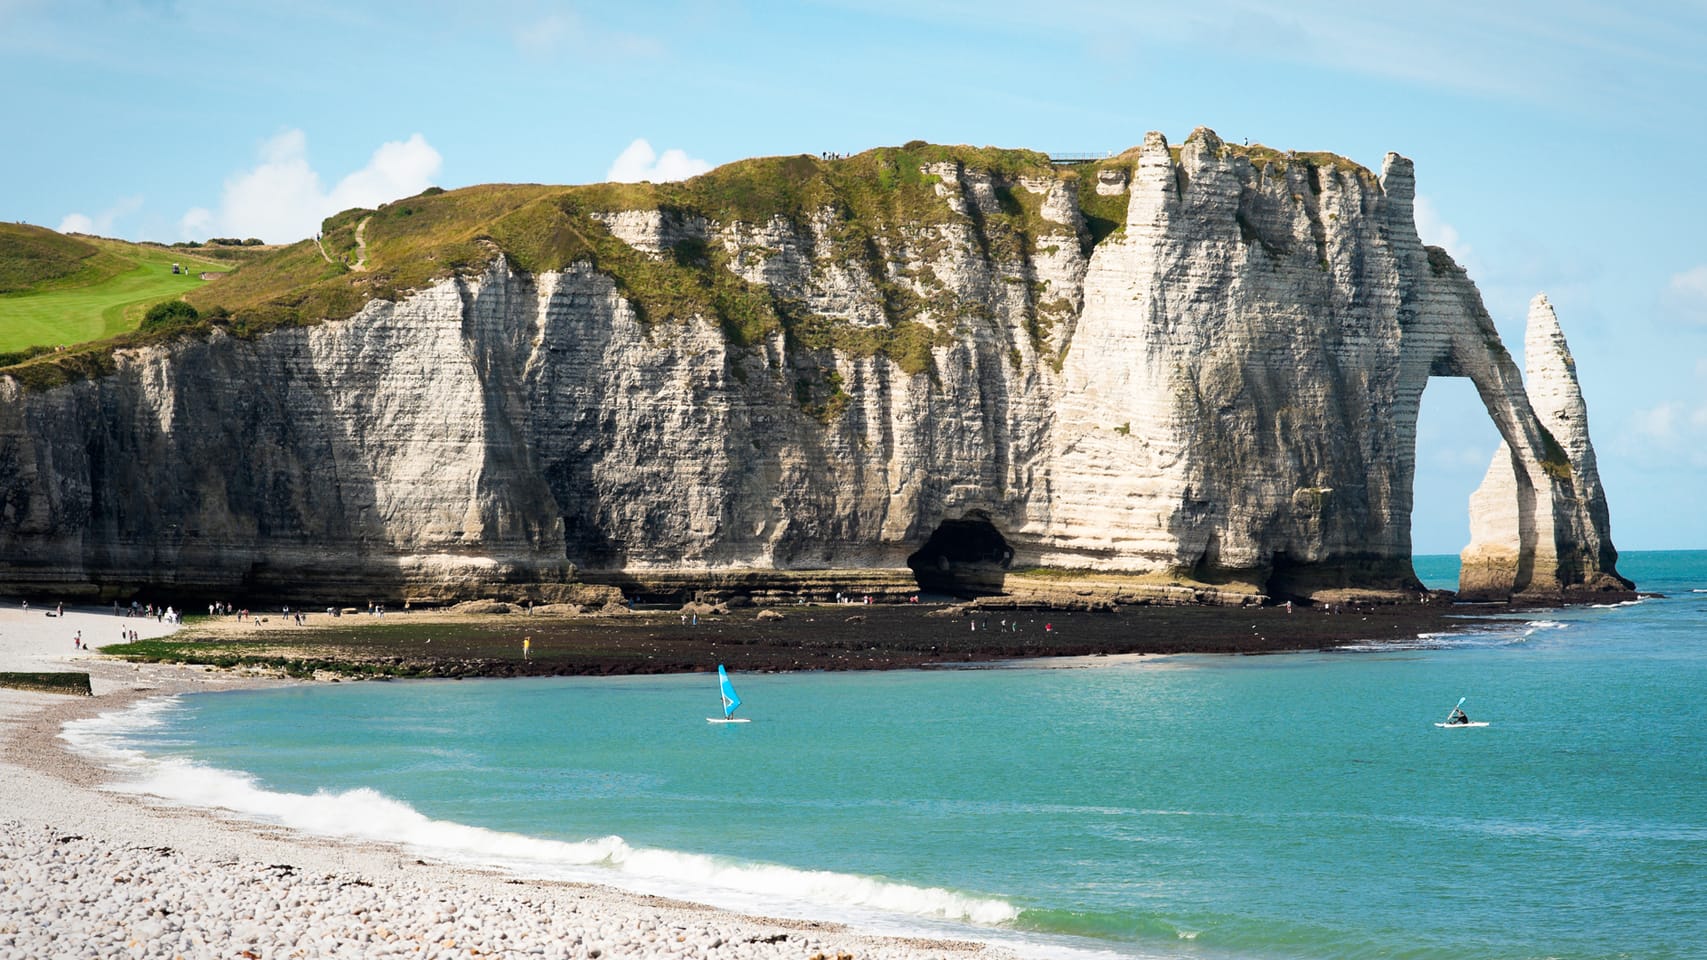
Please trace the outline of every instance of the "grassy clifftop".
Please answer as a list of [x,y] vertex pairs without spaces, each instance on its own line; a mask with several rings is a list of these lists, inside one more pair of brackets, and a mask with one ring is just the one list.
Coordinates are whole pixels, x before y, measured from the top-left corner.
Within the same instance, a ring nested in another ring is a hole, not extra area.
[[[647,322],[670,322],[698,315],[715,319],[734,343],[751,344],[782,330],[798,345],[864,355],[883,352],[913,374],[928,369],[931,348],[952,332],[919,321],[926,312],[950,319],[983,315],[988,306],[962,302],[928,270],[904,283],[891,278],[892,264],[903,259],[932,259],[942,241],[930,227],[963,219],[938,192],[940,177],[927,171],[940,163],[991,175],[998,211],[971,217],[979,241],[992,257],[1011,263],[1029,258],[1034,237],[1072,232],[1039,217],[1044,194],[1018,186],[1096,175],[1094,167],[1055,168],[1046,155],[1032,151],[914,143],[833,159],[805,156],[757,158],[732,163],[684,182],[563,186],[493,184],[448,191],[435,189],[370,210],[352,208],[325,220],[320,237],[283,247],[184,297],[203,318],[171,328],[132,332],[7,368],[0,357],[0,368],[29,388],[41,388],[110,371],[115,350],[169,337],[206,335],[216,323],[237,337],[352,315],[373,299],[395,300],[441,279],[482,269],[500,252],[519,269],[541,273],[584,262],[609,276]],[[828,217],[830,250],[819,253],[864,268],[881,290],[886,328],[854,328],[817,315],[732,271],[722,246],[688,239],[660,258],[635,249],[613,235],[600,217],[630,210],[660,210],[676,216],[760,227],[779,219],[797,224]],[[1087,244],[1103,238],[1124,218],[1125,196],[1100,197],[1087,188]],[[1131,166],[1132,155],[1102,163]]]
[[[903,226],[945,221],[951,213],[922,167],[939,162],[955,162],[1005,178],[1056,176],[1045,156],[1033,152],[912,144],[833,160],[805,156],[761,158],[735,162],[685,182],[571,186],[487,185],[451,191],[433,191],[372,210],[348,210],[325,221],[319,246],[307,241],[244,268],[219,288],[200,291],[189,300],[201,309],[222,306],[255,330],[349,315],[373,297],[391,299],[458,272],[480,268],[501,250],[517,267],[532,272],[561,269],[585,261],[612,275],[649,318],[663,320],[696,311],[720,316],[732,332],[756,333],[749,312],[762,306],[738,303],[759,294],[719,275],[718,251],[683,248],[661,264],[614,238],[597,217],[620,211],[657,209],[723,223],[763,224],[777,218],[800,222],[825,210],[834,211],[850,254],[864,258],[888,251],[859,249],[869,241],[883,247]],[[1024,228],[1025,211],[1017,203],[1003,213],[1012,221],[990,225],[997,233]],[[365,256],[365,270],[350,269]],[[365,249],[356,242],[360,226]]]
[[[152,288],[117,307],[102,302],[104,326],[82,331],[89,344],[17,365],[19,357],[0,356],[0,368],[30,388],[49,386],[110,370],[113,350],[169,337],[205,335],[215,323],[237,336],[351,316],[373,299],[395,300],[446,277],[479,271],[501,251],[519,269],[541,273],[585,262],[609,276],[647,322],[714,317],[734,343],[751,344],[780,330],[802,346],[862,354],[883,352],[914,374],[928,367],[931,346],[952,333],[943,325],[918,322],[927,312],[939,320],[982,316],[988,305],[962,302],[925,267],[896,282],[893,264],[905,260],[930,262],[943,241],[931,227],[967,220],[989,257],[1003,263],[1027,262],[1038,238],[1070,236],[1073,229],[1042,220],[1043,184],[1075,180],[1084,229],[1076,239],[1086,249],[1123,231],[1128,195],[1096,193],[1098,174],[1115,169],[1128,178],[1139,157],[1136,149],[1097,162],[1060,167],[1035,151],[933,145],[918,141],[831,160],[804,155],[740,160],[684,182],[563,186],[491,184],[450,191],[435,189],[370,210],[351,209],[324,220],[321,236],[266,253],[210,285],[188,276],[176,289]],[[612,235],[600,217],[631,210],[655,210],[719,224],[828,221],[828,255],[845,264],[863,264],[881,293],[888,328],[852,328],[812,314],[766,287],[746,282],[729,269],[729,254],[718,244],[686,239],[661,258],[637,250]],[[0,268],[0,285],[15,273],[36,290],[121,269],[109,242],[65,237],[35,228],[11,269]],[[990,175],[997,212],[961,216],[939,192],[938,163]],[[135,332],[135,320],[149,303],[181,294],[203,318],[174,328]],[[1254,164],[1356,165],[1332,155],[1284,154],[1259,147],[1225,149],[1248,157]],[[155,248],[129,259],[154,264],[169,276],[169,263],[189,259],[187,251]],[[225,270],[227,264],[202,261],[194,269]]]

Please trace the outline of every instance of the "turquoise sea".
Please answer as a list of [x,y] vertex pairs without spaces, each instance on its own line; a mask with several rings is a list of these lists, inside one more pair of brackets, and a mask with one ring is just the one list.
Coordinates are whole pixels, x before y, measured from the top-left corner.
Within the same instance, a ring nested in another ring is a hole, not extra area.
[[[330,684],[173,698],[67,727],[67,739],[123,769],[124,788],[324,834],[403,841],[429,856],[494,864],[526,875],[591,880],[750,910],[848,921],[871,929],[992,939],[1034,956],[1106,955],[1261,960],[1383,958],[1701,958],[1707,946],[1707,551],[1627,553],[1619,569],[1665,598],[1480,621],[1470,632],[1319,654],[1118,658],[990,669],[734,676],[751,724],[719,726],[715,676]],[[1436,728],[1459,698],[1483,729]],[[1451,585],[1455,560],[1418,561],[1425,580]]]

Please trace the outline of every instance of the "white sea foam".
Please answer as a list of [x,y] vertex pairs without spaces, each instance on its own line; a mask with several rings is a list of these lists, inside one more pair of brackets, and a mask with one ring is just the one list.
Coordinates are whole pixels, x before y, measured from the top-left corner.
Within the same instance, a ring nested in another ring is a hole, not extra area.
[[1509,646],[1523,643],[1541,627],[1534,624],[1515,625],[1511,628],[1468,631],[1424,632],[1412,638],[1396,638],[1388,640],[1374,640],[1337,647],[1334,652],[1368,653],[1464,649],[1479,649]]
[[321,836],[401,844],[420,855],[448,861],[498,867],[522,875],[604,883],[654,893],[693,898],[738,909],[773,908],[779,901],[833,908],[903,914],[918,918],[999,925],[1016,919],[1019,910],[1002,900],[830,871],[807,870],[669,850],[633,847],[617,835],[570,842],[544,839],[430,818],[405,803],[368,788],[307,794],[268,790],[247,775],[201,765],[182,758],[148,756],[131,743],[132,734],[159,726],[180,705],[174,697],[142,702],[126,710],[67,723],[60,736],[79,752],[120,773],[123,778],[105,788],[174,804],[227,812],[235,818],[273,824]]

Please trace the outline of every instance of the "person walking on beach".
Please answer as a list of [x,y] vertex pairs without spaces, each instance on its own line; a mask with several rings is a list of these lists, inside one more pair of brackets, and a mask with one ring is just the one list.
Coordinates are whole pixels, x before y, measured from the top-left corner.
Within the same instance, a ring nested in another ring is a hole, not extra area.
[[523,648],[524,660],[530,659],[531,637],[524,637]]
[[74,636],[74,648],[79,650],[83,649],[83,644],[81,638],[81,633],[79,629]]

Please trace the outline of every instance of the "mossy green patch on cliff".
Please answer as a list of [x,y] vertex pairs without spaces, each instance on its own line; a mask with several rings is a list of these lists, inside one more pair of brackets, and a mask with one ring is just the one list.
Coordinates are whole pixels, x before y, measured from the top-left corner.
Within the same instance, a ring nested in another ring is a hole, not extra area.
[[1567,481],[1573,478],[1573,470],[1567,453],[1545,425],[1538,424],[1543,446],[1543,456],[1540,461],[1541,468],[1552,478],[1561,481]]
[[[1123,235],[1130,201],[1130,184],[1137,166],[1139,150],[1134,148],[1114,157],[1074,167],[1063,172],[1063,176],[1077,179],[1077,200],[1088,235],[1084,251],[1088,255],[1094,247],[1110,237]],[[1117,192],[1104,195],[1097,192],[1099,177],[1105,171],[1116,171],[1125,185]]]
[[1379,190],[1379,176],[1361,164],[1340,155],[1323,151],[1283,151],[1260,144],[1235,145],[1223,143],[1219,150],[1220,155],[1244,157],[1261,173],[1283,177],[1294,168],[1302,168],[1312,193],[1321,193],[1320,170],[1342,170],[1356,177],[1368,186]]
[[1440,247],[1425,245],[1424,248],[1431,274],[1436,277],[1441,277],[1464,273],[1463,269],[1459,267],[1447,251]]

